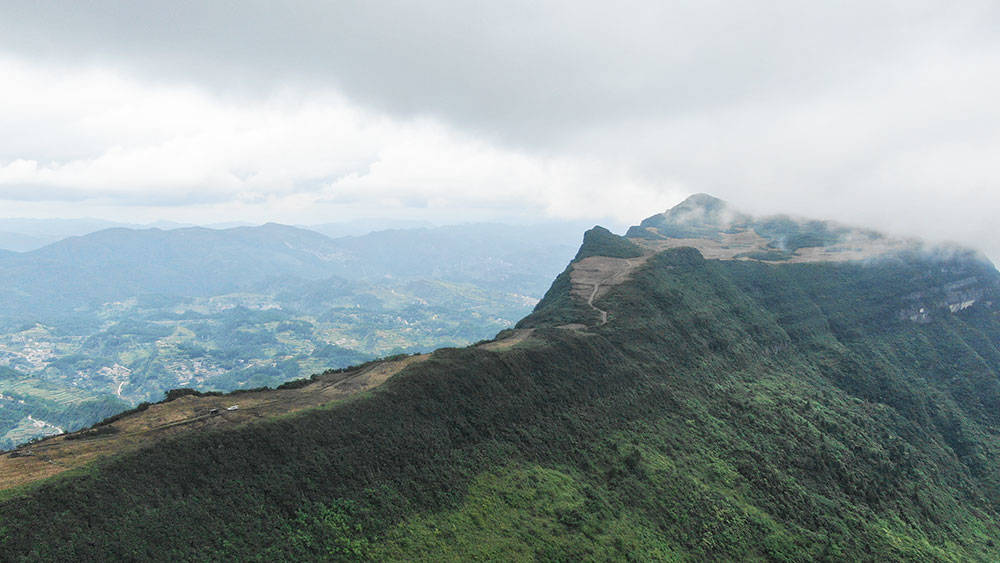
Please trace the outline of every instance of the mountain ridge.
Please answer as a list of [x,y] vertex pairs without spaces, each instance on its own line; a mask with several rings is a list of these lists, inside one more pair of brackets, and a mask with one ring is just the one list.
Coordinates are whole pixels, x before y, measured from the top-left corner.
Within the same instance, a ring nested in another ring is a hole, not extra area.
[[297,414],[231,428],[181,434],[147,448],[108,459],[86,473],[16,491],[0,507],[10,559],[113,556],[185,559],[199,557],[393,559],[539,558],[543,559],[994,560],[1000,553],[1000,471],[993,462],[1000,453],[1000,314],[1000,275],[993,266],[962,255],[902,254],[885,259],[784,261],[706,258],[697,248],[642,248],[645,261],[596,279],[588,302],[608,314],[606,322],[573,290],[573,268],[588,261],[633,261],[637,242],[596,228],[532,315],[494,344],[437,351],[363,394]]

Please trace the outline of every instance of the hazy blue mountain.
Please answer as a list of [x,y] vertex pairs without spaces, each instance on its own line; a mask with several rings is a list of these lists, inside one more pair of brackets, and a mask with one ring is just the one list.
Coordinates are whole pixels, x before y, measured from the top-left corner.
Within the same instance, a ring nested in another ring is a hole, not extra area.
[[434,228],[433,224],[429,221],[374,218],[356,219],[318,224],[306,225],[302,227],[321,233],[332,238],[337,238],[349,236],[361,236],[378,231],[398,229]]
[[148,224],[136,224],[83,218],[77,219],[0,218],[0,248],[20,252],[28,252],[69,237],[85,235],[102,230],[116,228],[141,229],[155,228],[164,229],[173,229],[194,226],[189,224],[166,221],[159,221]]
[[[582,223],[559,223],[521,226],[485,223],[418,229],[378,231],[365,236],[336,239],[337,246],[355,258],[359,274],[363,277],[423,277],[461,281],[537,296],[544,292],[556,270],[552,267],[562,257],[571,256],[579,242]],[[338,275],[352,277],[350,271],[340,271]]]
[[78,237],[71,237],[34,251],[5,257],[0,262],[0,305],[5,316],[28,315],[43,319],[53,315],[61,317],[73,311],[144,294],[157,294],[188,297],[226,293],[276,275],[318,278],[330,273],[323,263],[333,252],[329,239],[311,231],[273,225],[222,230],[194,228],[167,231],[157,230],[109,229]]
[[106,229],[120,227],[135,227],[135,225],[94,219],[44,219],[22,218],[0,218],[0,249],[22,252],[30,251],[72,236],[78,236]]
[[86,218],[64,219],[57,218],[51,219],[25,218],[0,218],[0,230],[40,236],[64,238],[70,236],[76,236],[109,228],[131,226],[125,223]]
[[63,237],[53,236],[42,236],[13,232],[0,232],[0,250],[6,251],[23,252],[33,250],[44,246],[58,240]]
[[0,316],[7,319],[34,319],[59,318],[109,302],[144,295],[200,297],[249,289],[274,278],[322,279],[336,276],[349,279],[424,278],[473,283],[537,297],[544,289],[553,264],[572,252],[579,229],[564,225],[512,226],[490,224],[378,232],[363,236],[332,239],[311,230],[269,223],[258,227],[242,227],[218,230],[198,227],[167,230],[113,228],[77,237],[71,237],[28,253],[0,255]]

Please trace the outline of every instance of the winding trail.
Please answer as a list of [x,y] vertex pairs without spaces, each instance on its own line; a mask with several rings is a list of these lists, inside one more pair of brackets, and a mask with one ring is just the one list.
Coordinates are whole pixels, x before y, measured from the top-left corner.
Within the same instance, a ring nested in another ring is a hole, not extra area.
[[607,323],[608,319],[608,312],[595,306],[593,302],[597,294],[601,284],[596,282],[593,286],[593,290],[591,294],[588,299],[587,303],[591,308],[600,313],[601,319],[597,326],[601,326]]
[[604,279],[593,283],[593,289],[588,298],[587,303],[589,307],[601,314],[601,321],[595,326],[602,326],[608,322],[608,311],[597,307],[593,302],[597,296],[602,285],[615,285],[620,284],[629,273],[635,268],[636,264],[634,263],[635,259],[625,259],[626,267],[616,271]]

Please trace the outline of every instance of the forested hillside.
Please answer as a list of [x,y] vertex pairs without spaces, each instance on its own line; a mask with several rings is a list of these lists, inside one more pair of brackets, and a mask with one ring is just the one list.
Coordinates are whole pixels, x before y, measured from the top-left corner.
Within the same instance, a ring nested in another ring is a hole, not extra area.
[[[991,265],[966,255],[896,254],[869,261],[771,263],[752,260],[707,260],[694,248],[669,248],[633,258],[630,243],[600,231],[584,239],[619,254],[605,258],[588,243],[533,314],[491,346],[439,350],[368,393],[291,416],[225,429],[186,433],[158,445],[98,462],[89,469],[8,492],[0,507],[3,556],[9,560],[118,558],[167,559],[503,559],[848,560],[996,560],[1000,555],[1000,439],[1000,315],[1000,275]],[[633,269],[594,283],[591,305],[580,306],[581,283],[573,274],[594,258]]]

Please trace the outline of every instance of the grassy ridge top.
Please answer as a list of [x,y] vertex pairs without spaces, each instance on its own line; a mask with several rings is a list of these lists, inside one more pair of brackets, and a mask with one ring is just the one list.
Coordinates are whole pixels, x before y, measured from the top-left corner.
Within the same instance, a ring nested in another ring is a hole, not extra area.
[[633,258],[641,256],[643,252],[641,248],[627,238],[616,235],[603,227],[597,226],[585,232],[582,245],[572,262],[576,262],[592,256],[602,256],[614,258]]

